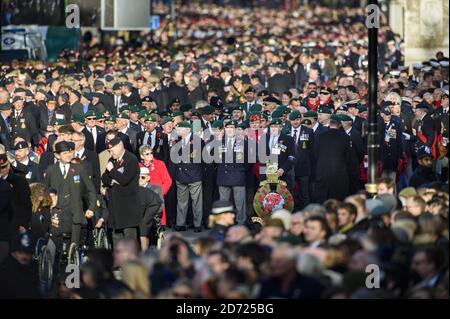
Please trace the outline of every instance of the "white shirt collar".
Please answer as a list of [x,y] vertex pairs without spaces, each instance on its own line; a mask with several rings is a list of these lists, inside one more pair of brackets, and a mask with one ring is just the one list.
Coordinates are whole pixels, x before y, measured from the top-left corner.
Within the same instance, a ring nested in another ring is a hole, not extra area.
[[313,129],[314,133],[316,131],[319,126],[319,122],[316,122],[312,129]]
[[30,160],[28,157],[24,160],[26,161],[20,162],[20,163],[26,166],[28,166],[30,161]]
[[350,127],[349,129],[345,130],[345,131],[349,136],[352,129],[352,127]]

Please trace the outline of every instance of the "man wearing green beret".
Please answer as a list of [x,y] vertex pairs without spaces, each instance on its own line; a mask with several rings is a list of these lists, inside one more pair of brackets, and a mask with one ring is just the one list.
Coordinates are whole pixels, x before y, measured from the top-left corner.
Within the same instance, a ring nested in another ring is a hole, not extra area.
[[218,188],[220,199],[229,201],[233,196],[233,203],[236,210],[236,220],[238,224],[244,224],[247,220],[246,197],[247,172],[250,167],[247,163],[248,146],[244,136],[237,136],[237,129],[240,124],[234,120],[230,120],[225,126],[225,134],[221,136],[214,150],[220,153],[215,156],[217,175],[215,182]]
[[118,113],[123,113],[127,114],[128,117],[130,114],[130,106],[128,105],[124,105],[120,107],[120,112]]
[[277,164],[277,169],[276,173],[279,178],[288,184],[288,188],[292,190],[293,186],[292,181],[292,169],[295,164],[295,146],[292,137],[282,132],[282,121],[278,118],[270,120],[268,132],[262,135],[258,145],[265,142],[266,148],[266,157],[262,157],[261,152],[258,152],[258,160],[261,164],[260,175],[260,180],[266,180],[266,170],[269,165]]
[[153,152],[154,157],[159,160],[164,161],[167,166],[169,159],[169,151],[168,136],[164,133],[158,125],[156,117],[153,115],[148,115],[145,119],[145,131],[138,132],[136,136],[137,146],[137,151],[143,145],[149,145]]
[[322,107],[319,108],[318,113],[318,123],[327,128],[329,125],[330,119],[332,114],[332,110],[330,108],[322,106]]
[[176,125],[181,122],[184,121],[183,113],[181,111],[177,111],[173,113],[172,112],[171,118],[172,116],[172,120],[174,123],[174,125]]
[[293,171],[292,177],[295,180],[291,183],[297,182],[298,186],[298,191],[293,194],[295,203],[296,210],[301,210],[310,203],[310,184],[313,175],[312,173],[314,153],[314,133],[312,129],[307,126],[308,125],[302,121],[312,121],[309,118],[303,119],[301,113],[297,110],[293,110],[289,116],[289,120],[291,125],[290,134],[294,142],[296,162]]
[[[256,104],[256,91],[253,87],[250,87],[244,91],[246,101],[242,104],[240,105],[245,113],[249,113],[251,110]],[[257,110],[260,111],[261,111],[261,109]],[[261,108],[263,107],[261,106],[260,106]]]
[[98,136],[103,133],[105,132],[105,130],[99,126],[97,124],[97,114],[93,111],[88,111],[85,116],[86,124],[86,128],[92,136],[93,138],[94,144],[94,148],[96,145]]
[[309,119],[311,120],[311,124],[305,124],[305,125],[313,130],[316,139],[320,134],[321,134],[327,130],[328,129],[318,122],[318,113],[315,111],[311,111],[311,110],[304,113],[303,116],[304,119]]
[[143,128],[145,127],[141,126],[139,119],[139,114],[140,110],[138,106],[131,106],[130,108],[130,112],[129,116],[130,118],[129,127],[134,130],[137,132],[135,133],[141,132],[145,129]]
[[147,115],[151,115],[151,113],[146,110],[141,110],[139,113],[138,117],[139,121],[140,124],[143,129],[144,131],[145,129],[145,117],[146,119]]
[[202,184],[204,172],[203,171],[201,155],[204,145],[203,140],[197,135],[192,133],[192,124],[186,121],[182,121],[176,125],[176,131],[179,138],[176,145],[172,146],[170,157],[175,167],[175,171],[174,178],[176,182],[177,194],[177,210],[175,231],[183,231],[187,229],[186,221],[189,202],[190,197],[192,201],[192,210],[194,218],[194,232],[201,232],[202,228],[203,206],[203,193]]
[[121,133],[128,136],[129,138],[132,149],[132,153],[136,154],[137,150],[137,143],[136,139],[137,131],[129,127],[129,120],[130,122],[129,116],[125,113],[127,112],[121,112],[116,118],[116,129]]
[[232,115],[232,119],[237,122],[240,123],[243,121],[244,112],[243,111],[243,107],[241,105],[237,105],[233,108]]

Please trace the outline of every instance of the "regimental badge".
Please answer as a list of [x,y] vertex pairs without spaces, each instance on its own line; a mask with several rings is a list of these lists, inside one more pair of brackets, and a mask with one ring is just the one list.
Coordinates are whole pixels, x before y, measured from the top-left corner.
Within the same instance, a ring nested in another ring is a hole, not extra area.
[[236,159],[238,160],[242,160],[243,156],[241,152],[240,152],[236,154]]

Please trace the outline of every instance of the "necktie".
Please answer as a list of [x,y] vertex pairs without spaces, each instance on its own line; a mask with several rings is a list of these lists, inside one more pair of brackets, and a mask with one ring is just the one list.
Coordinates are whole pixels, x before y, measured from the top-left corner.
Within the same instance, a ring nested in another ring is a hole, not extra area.
[[153,138],[151,133],[149,133],[148,143],[153,150]]
[[294,136],[293,136],[295,141],[295,145],[298,145],[298,141],[297,136],[298,129],[295,129],[294,132]]
[[233,140],[230,138],[229,137],[227,144],[227,150],[230,151],[232,149],[233,145]]

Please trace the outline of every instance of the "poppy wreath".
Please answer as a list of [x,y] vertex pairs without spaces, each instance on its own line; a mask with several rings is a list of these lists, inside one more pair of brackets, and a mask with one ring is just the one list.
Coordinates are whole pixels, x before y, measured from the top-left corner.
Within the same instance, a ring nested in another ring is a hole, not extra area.
[[254,197],[253,206],[258,216],[264,220],[270,217],[273,212],[280,209],[285,209],[292,212],[294,208],[294,200],[292,195],[284,183],[277,183],[275,189],[272,188],[270,183],[264,183],[258,190]]

